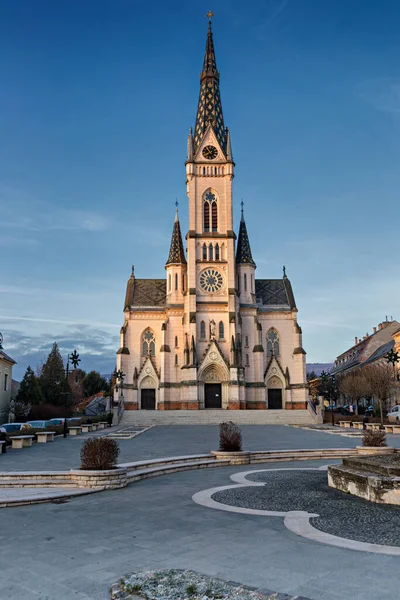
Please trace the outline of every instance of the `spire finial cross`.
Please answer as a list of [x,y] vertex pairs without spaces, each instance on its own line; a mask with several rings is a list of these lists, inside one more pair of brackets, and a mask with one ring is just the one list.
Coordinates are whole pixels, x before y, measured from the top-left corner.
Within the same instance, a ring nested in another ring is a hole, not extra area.
[[179,203],[177,199],[176,198],[175,207],[176,205],[176,210],[178,210]]
[[208,11],[207,15],[206,13],[206,18],[208,18],[211,23],[211,20],[215,15],[216,14],[211,11]]
[[286,268],[287,267],[283,266],[283,276],[286,277]]

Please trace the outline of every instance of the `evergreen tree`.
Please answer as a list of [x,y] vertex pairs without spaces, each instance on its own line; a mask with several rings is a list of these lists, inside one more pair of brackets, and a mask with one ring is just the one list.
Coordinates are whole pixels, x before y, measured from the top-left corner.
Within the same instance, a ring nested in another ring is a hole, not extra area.
[[104,378],[96,371],[93,370],[88,373],[83,381],[83,385],[84,397],[89,397],[102,391],[106,391],[108,388],[108,383],[105,378]]
[[37,405],[43,402],[43,397],[39,381],[29,365],[25,374],[20,384],[19,390],[15,399],[15,402],[26,406]]
[[46,403],[62,406],[65,404],[65,374],[63,361],[56,342],[54,342],[52,349],[45,363],[44,363],[40,377],[40,383],[43,396]]

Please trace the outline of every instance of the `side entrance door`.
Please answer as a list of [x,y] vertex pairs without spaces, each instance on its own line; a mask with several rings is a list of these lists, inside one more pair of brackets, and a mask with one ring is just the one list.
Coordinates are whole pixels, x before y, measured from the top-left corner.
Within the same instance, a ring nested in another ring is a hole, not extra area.
[[209,384],[205,383],[205,409],[214,408],[222,408],[222,403],[221,384]]
[[282,409],[282,390],[280,389],[268,389],[268,408],[271,409]]
[[141,409],[148,410],[155,410],[156,398],[156,390],[154,389],[142,389],[141,392]]

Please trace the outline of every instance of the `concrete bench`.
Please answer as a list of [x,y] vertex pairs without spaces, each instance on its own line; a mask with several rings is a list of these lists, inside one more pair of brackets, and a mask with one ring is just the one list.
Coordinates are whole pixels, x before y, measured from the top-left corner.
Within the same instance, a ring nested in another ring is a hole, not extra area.
[[37,432],[36,435],[37,441],[38,443],[42,443],[53,442],[55,433],[54,431],[47,431],[45,432]]
[[345,428],[351,428],[352,423],[350,422],[352,421],[339,421],[339,423],[340,427]]
[[353,428],[355,429],[362,430],[363,428],[363,424],[364,426],[363,422],[353,422]]
[[92,427],[92,431],[97,431],[98,429],[98,424],[96,423],[94,423],[90,426]]
[[80,427],[82,427],[82,433],[88,433],[93,431],[93,425],[89,424],[84,424]]
[[98,422],[97,425],[98,425],[98,429],[101,430],[105,428],[108,424],[107,422]]
[[15,436],[11,437],[12,445],[12,449],[20,449],[33,446],[32,445],[32,440],[34,439],[34,435],[25,435],[21,436]]
[[68,428],[69,430],[69,434],[72,436],[76,436],[80,434],[81,434],[82,430],[82,426],[72,426]]
[[367,430],[380,430],[380,424],[378,423],[367,423],[366,426]]

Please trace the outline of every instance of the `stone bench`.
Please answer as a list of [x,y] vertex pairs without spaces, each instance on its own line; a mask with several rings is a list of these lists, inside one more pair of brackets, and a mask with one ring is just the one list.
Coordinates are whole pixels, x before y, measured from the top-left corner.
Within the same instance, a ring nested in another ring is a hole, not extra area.
[[381,425],[378,423],[367,423],[366,425],[366,429],[369,430],[380,430]]
[[364,427],[364,423],[362,422],[353,422],[353,428],[358,430],[362,430]]
[[97,431],[98,429],[98,424],[96,423],[94,423],[90,426],[92,427],[92,431]]
[[82,433],[82,426],[71,426],[68,428],[70,436],[76,436]]
[[82,433],[88,433],[93,431],[93,425],[89,424],[84,424],[80,427],[82,427]]
[[400,425],[384,425],[384,430],[385,428],[386,433],[395,434],[400,434]]
[[352,423],[350,422],[352,421],[339,421],[339,426],[343,428],[351,428]]
[[98,425],[98,429],[101,430],[105,428],[106,426],[107,428],[108,422],[98,422],[97,425]]
[[34,435],[24,435],[20,436],[15,436],[11,437],[12,445],[12,449],[20,449],[33,446],[32,445],[32,440],[34,439]]
[[37,441],[38,443],[42,443],[53,442],[55,433],[54,431],[47,431],[45,432],[37,432],[36,435]]

